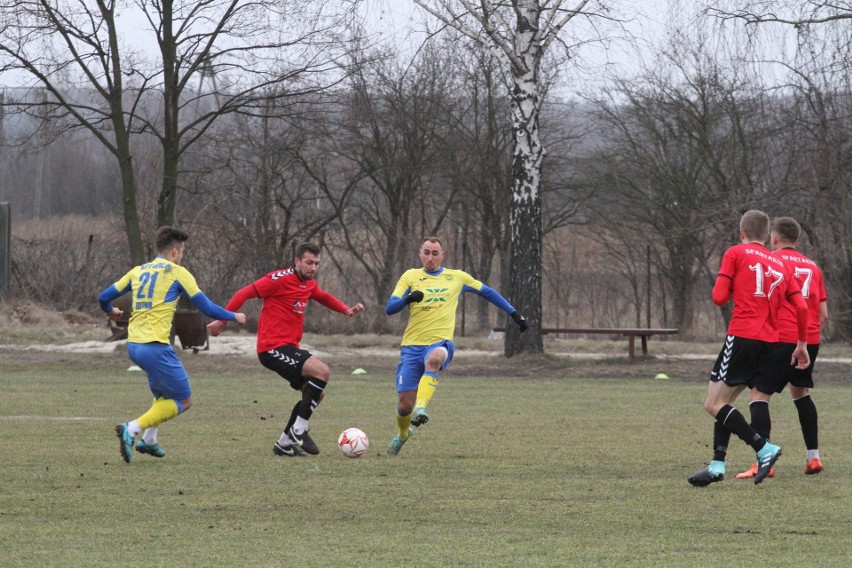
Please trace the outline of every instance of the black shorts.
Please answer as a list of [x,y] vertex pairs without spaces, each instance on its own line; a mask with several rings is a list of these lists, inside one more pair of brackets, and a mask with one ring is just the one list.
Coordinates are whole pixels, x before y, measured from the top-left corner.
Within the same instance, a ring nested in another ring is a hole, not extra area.
[[777,364],[774,358],[775,352],[773,343],[753,339],[749,339],[728,335],[711,372],[710,380],[714,382],[721,381],[732,387],[742,385],[753,387],[761,376],[772,372],[772,368]]
[[768,394],[780,393],[788,383],[794,386],[802,388],[814,388],[812,373],[819,349],[819,344],[809,344],[807,348],[810,359],[810,365],[805,369],[797,369],[790,363],[796,344],[792,343],[777,343],[775,347],[776,354],[773,358],[776,365],[771,373],[764,375],[754,385],[759,391]]
[[283,345],[266,352],[258,353],[258,358],[263,366],[277,373],[290,383],[291,387],[295,390],[300,390],[306,381],[302,374],[302,369],[304,364],[311,355],[310,352],[288,345]]

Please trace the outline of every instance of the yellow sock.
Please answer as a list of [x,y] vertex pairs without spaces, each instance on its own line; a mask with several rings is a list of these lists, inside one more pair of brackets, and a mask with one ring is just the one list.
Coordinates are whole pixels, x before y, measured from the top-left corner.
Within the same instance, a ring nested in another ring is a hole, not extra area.
[[143,430],[156,427],[170,419],[176,417],[180,412],[180,406],[177,400],[160,398],[155,401],[147,412],[137,419],[138,424]]
[[418,384],[418,388],[416,397],[415,408],[426,408],[437,388],[438,384],[438,374],[436,373],[427,371],[421,378]]
[[412,414],[409,414],[405,416],[400,415],[397,411],[397,421],[399,432],[399,436],[401,440],[406,440],[409,435],[409,430],[411,422]]

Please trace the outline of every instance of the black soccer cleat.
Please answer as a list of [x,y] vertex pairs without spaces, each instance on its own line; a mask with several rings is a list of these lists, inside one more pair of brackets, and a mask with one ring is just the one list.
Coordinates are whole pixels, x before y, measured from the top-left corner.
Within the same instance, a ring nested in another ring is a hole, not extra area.
[[294,444],[290,444],[285,446],[280,444],[279,442],[276,442],[273,447],[273,451],[275,455],[279,456],[288,457],[304,457],[303,452]]
[[315,455],[319,454],[319,449],[315,443],[309,435],[308,430],[307,430],[301,434],[296,434],[292,426],[286,432],[295,445],[308,454]]
[[320,453],[318,446],[315,443],[309,435],[307,431],[303,435],[301,449],[305,452],[312,455],[316,455]]
[[715,473],[710,471],[709,466],[694,474],[688,478],[688,482],[692,485],[698,487],[703,487],[715,482],[718,482],[724,480],[724,474]]

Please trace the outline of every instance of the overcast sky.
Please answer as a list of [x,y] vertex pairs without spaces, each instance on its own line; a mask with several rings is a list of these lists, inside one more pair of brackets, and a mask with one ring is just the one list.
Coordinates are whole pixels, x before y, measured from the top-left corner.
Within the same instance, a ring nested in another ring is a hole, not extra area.
[[[684,27],[699,19],[708,25],[720,26],[719,20],[699,16],[705,3],[697,0],[615,0],[608,3],[616,9],[611,13],[620,22],[601,26],[602,30],[613,38],[605,44],[597,43],[587,45],[579,52],[582,63],[579,67],[566,68],[561,79],[564,85],[561,91],[570,97],[571,93],[598,89],[607,84],[610,76],[628,77],[638,72],[643,64],[650,65],[654,63],[655,48],[667,42],[673,27]],[[383,40],[400,47],[403,51],[422,44],[426,37],[423,31],[427,26],[423,23],[427,17],[422,9],[409,0],[367,0],[363,7],[366,21],[373,25],[372,31]],[[788,26],[777,26],[769,32],[752,37],[761,54],[756,57],[765,60],[791,57],[795,42],[794,31]],[[724,43],[743,42],[745,37],[743,23],[729,21],[725,26]],[[768,77],[781,71],[780,67],[768,65],[760,71]],[[577,26],[588,25],[583,21],[578,21],[568,32],[573,33]],[[730,56],[738,57],[743,50],[733,48]],[[722,46],[716,53],[724,58]],[[585,33],[586,37],[592,37],[592,33]],[[714,33],[719,37],[717,28]]]

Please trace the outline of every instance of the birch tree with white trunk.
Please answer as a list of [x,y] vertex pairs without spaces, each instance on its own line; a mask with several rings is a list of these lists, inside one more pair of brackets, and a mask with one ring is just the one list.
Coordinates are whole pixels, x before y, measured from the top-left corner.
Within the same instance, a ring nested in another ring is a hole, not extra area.
[[506,293],[510,301],[530,322],[530,330],[522,335],[509,319],[504,349],[507,358],[519,353],[542,353],[544,349],[541,333],[542,309],[542,224],[541,173],[545,150],[540,139],[539,119],[542,102],[542,64],[546,54],[556,41],[566,50],[566,58],[573,57],[576,38],[571,45],[559,39],[560,33],[570,25],[603,17],[604,2],[589,0],[414,0],[416,4],[445,25],[493,49],[507,67],[512,77],[511,94],[513,150],[512,155],[512,182],[509,206],[510,229],[511,233],[509,289]]

